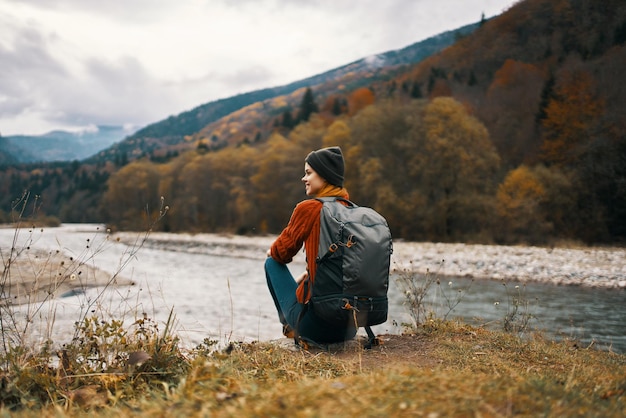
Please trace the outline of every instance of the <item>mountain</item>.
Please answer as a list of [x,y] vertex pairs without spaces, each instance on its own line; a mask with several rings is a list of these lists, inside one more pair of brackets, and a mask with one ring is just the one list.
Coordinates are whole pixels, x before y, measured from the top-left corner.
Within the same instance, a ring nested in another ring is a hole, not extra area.
[[347,79],[353,80],[341,88],[349,90],[364,86],[376,80],[389,79],[394,74],[391,70],[412,65],[452,45],[459,39],[470,34],[478,28],[481,23],[475,23],[442,33],[400,49],[364,58],[323,73],[285,85],[258,90],[210,102],[147,126],[121,141],[89,158],[85,162],[90,163],[110,161],[125,161],[152,154],[156,151],[170,148],[175,149],[181,144],[185,145],[185,138],[199,132],[208,125],[247,106],[274,98],[288,95],[310,86],[331,85],[336,87]]
[[161,121],[156,122],[134,132],[130,132],[119,126],[98,126],[94,129],[80,132],[54,131],[38,136],[19,135],[0,137],[0,164],[83,160],[87,163],[103,162],[107,161],[120,163],[157,152],[169,149],[185,148],[185,137],[196,134],[208,125],[247,106],[273,98],[288,95],[305,87],[327,84],[336,86],[348,77],[354,81],[346,87],[355,88],[375,80],[389,79],[391,69],[414,64],[451,45],[460,38],[473,32],[480,25],[476,23],[445,32],[400,49],[364,58],[326,72],[282,86],[268,88],[241,94],[207,103]]
[[[549,243],[551,239],[611,244],[626,240],[626,136],[626,87],[622,81],[626,60],[626,4],[621,0],[588,1],[568,0],[524,0],[446,48],[415,64],[386,66],[383,57],[367,57],[359,71],[343,71],[335,77],[277,96],[246,105],[192,133],[176,145],[180,158],[162,148],[116,172],[108,184],[103,206],[109,223],[121,228],[137,228],[132,219],[143,220],[142,213],[126,211],[136,199],[132,192],[140,189],[146,202],[168,195],[172,215],[162,228],[174,231],[279,231],[302,191],[296,181],[301,169],[300,161],[291,162],[292,155],[300,155],[323,144],[338,143],[352,159],[353,176],[349,187],[361,204],[382,208],[398,237],[416,240],[477,240],[490,243]],[[319,110],[312,120],[300,117],[311,91]]]
[[[382,207],[398,238],[421,240],[468,240],[487,243],[549,243],[553,242],[626,243],[626,85],[621,81],[626,64],[626,4],[621,0],[588,1],[572,0],[522,0],[501,15],[476,25],[466,34],[451,36],[452,43],[423,59],[409,57],[411,47],[367,58],[290,85],[265,89],[212,102],[148,126],[82,162],[23,164],[0,167],[0,209],[5,210],[25,189],[40,197],[42,214],[57,216],[64,222],[106,222],[114,228],[143,229],[149,205],[164,195],[171,210],[160,228],[170,231],[222,232],[279,232],[302,191],[298,179],[302,163],[291,159],[325,143],[339,143],[353,160],[350,191],[365,206]],[[318,109],[310,120],[302,116],[311,91]]]
[[121,126],[104,126],[94,126],[94,128],[78,132],[74,132],[58,130],[36,136],[18,135],[3,137],[0,143],[0,149],[7,157],[7,162],[19,163],[65,161],[82,160],[122,140],[135,131]]
[[[470,36],[465,37],[446,50],[430,56],[397,79],[397,83],[412,82],[427,86],[426,95],[430,98],[442,95],[453,97],[467,106],[485,125],[504,162],[510,167],[523,163],[537,163],[545,134],[543,130],[548,112],[552,111],[551,126],[561,125],[562,131],[567,133],[599,118],[587,114],[593,109],[602,109],[603,127],[598,126],[597,130],[624,132],[626,128],[626,90],[623,80],[626,58],[626,3],[621,0],[584,1],[574,0],[526,0],[517,3],[501,15],[485,23]],[[571,114],[562,113],[570,106]],[[580,112],[578,116],[573,116],[576,109]],[[587,132],[580,137],[593,135]],[[552,100],[554,106],[547,108]]]
[[21,161],[27,160],[33,157],[22,149],[18,147],[11,141],[7,138],[0,136],[0,166],[5,166],[15,164],[17,164]]

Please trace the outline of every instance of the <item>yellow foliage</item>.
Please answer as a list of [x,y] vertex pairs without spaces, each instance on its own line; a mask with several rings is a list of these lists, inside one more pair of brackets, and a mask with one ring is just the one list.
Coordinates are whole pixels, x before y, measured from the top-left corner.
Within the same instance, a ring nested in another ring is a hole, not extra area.
[[351,139],[351,132],[349,127],[344,120],[337,120],[331,124],[328,129],[322,140],[323,147],[335,146],[339,146],[344,149],[348,147],[350,143]]
[[498,189],[497,196],[497,209],[500,216],[516,216],[522,207],[539,202],[545,195],[545,189],[528,167],[521,166],[516,169],[508,173],[505,179]]
[[108,188],[103,198],[104,207],[112,221],[126,229],[135,229],[145,227],[138,220],[149,217],[159,210],[158,204],[160,197],[159,191],[162,176],[166,177],[156,165],[148,161],[140,160],[127,165],[122,168],[111,176],[108,181]]
[[288,104],[284,96],[280,96],[270,100],[269,103],[272,108],[282,108],[287,106]]

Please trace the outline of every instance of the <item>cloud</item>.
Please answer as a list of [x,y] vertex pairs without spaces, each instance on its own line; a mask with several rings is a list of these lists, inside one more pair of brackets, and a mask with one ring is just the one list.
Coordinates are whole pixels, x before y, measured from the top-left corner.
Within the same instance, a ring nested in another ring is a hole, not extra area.
[[13,35],[12,39],[5,38],[4,42],[0,43],[0,66],[2,75],[0,79],[0,120],[28,113],[34,114],[47,113],[50,99],[45,93],[48,87],[67,77],[67,70],[50,54],[49,44],[55,40],[30,27],[20,27],[9,21],[1,19],[0,24],[6,28],[10,28]]
[[6,2],[21,6],[26,6],[34,10],[39,10],[66,13],[76,13],[103,16],[115,20],[122,20],[134,23],[140,22],[151,21],[168,16],[171,9],[172,3],[179,3],[168,0],[109,0],[105,1],[97,0],[3,0]]
[[200,1],[156,0],[4,0],[0,5],[0,130],[4,135],[20,133],[42,133],[50,129],[87,126],[91,124],[148,124],[207,102],[258,89],[285,84],[321,73],[364,57],[403,47],[441,32],[478,20],[482,12],[499,11],[513,0],[440,0],[435,3],[429,0],[360,0],[357,8],[354,1],[330,0],[222,0]]

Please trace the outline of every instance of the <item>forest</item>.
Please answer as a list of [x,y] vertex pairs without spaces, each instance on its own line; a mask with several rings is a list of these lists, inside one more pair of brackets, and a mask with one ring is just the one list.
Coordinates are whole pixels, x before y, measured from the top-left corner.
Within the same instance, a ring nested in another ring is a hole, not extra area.
[[[169,212],[161,227],[168,231],[259,233],[277,233],[284,227],[295,204],[305,198],[301,181],[305,157],[309,151],[325,146],[341,145],[346,161],[346,187],[356,203],[378,209],[387,219],[395,237],[410,240],[546,244],[558,239],[606,242],[619,240],[625,218],[611,209],[616,198],[612,175],[605,177],[606,185],[597,180],[611,170],[624,178],[624,165],[618,162],[626,156],[624,143],[594,143],[595,156],[577,147],[589,147],[589,143],[566,144],[556,159],[552,153],[557,140],[546,134],[541,161],[532,165],[522,164],[512,169],[506,168],[484,125],[459,102],[449,97],[403,101],[386,100],[369,105],[353,117],[338,117],[330,124],[316,114],[284,136],[275,132],[268,141],[258,146],[244,145],[213,151],[198,150],[184,154],[166,163],[155,163],[145,160],[129,163],[110,177],[102,208],[111,224],[122,229],[142,228],[147,216],[155,217],[161,195],[165,197]],[[153,208],[146,211],[147,202],[153,202]]]
[[25,190],[29,190],[34,214],[54,216],[65,222],[104,222],[114,229],[144,229],[161,209],[161,198],[169,208],[167,215],[155,228],[167,231],[216,232],[247,234],[278,233],[285,225],[295,204],[306,197],[301,180],[306,153],[324,146],[341,145],[346,161],[346,186],[356,204],[375,208],[388,219],[395,240],[555,245],[566,240],[594,244],[623,244],[626,238],[626,88],[621,81],[626,65],[626,5],[618,1],[526,0],[419,64],[395,70],[387,80],[372,81],[368,87],[330,89],[314,85],[284,99],[249,106],[187,136],[184,144],[143,155],[128,154],[112,161],[57,163],[0,167],[1,221],[10,221]]

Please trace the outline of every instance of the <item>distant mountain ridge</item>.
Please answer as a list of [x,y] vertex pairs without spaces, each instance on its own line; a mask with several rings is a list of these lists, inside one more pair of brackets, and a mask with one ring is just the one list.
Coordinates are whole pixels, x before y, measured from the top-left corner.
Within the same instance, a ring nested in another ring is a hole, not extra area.
[[96,132],[87,131],[79,133],[64,131],[53,131],[39,136],[19,135],[0,137],[0,164],[83,160],[88,163],[114,161],[133,159],[150,153],[158,149],[175,145],[183,142],[186,136],[193,135],[208,125],[248,105],[291,93],[300,89],[325,83],[330,80],[339,79],[349,74],[381,70],[379,74],[370,77],[368,81],[387,76],[390,68],[417,63],[451,45],[460,37],[470,34],[480,25],[475,23],[442,33],[402,48],[367,57],[311,77],[281,86],[262,89],[206,103],[179,114],[148,125],[134,132],[125,131],[121,126],[98,126]]
[[4,151],[6,163],[23,163],[82,160],[123,139],[135,131],[124,126],[110,126],[102,125],[78,132],[55,130],[42,135],[17,135],[2,137],[0,144],[0,151]]
[[237,95],[200,105],[190,110],[149,125],[107,149],[89,158],[85,162],[90,163],[110,161],[116,161],[136,158],[160,149],[174,146],[185,141],[185,137],[197,133],[213,122],[249,105],[280,96],[287,95],[305,87],[314,86],[344,77],[348,74],[384,69],[366,81],[389,76],[389,69],[417,63],[453,44],[461,37],[469,35],[480,26],[478,22],[439,34],[403,48],[367,57],[317,75],[282,86],[267,88]]

